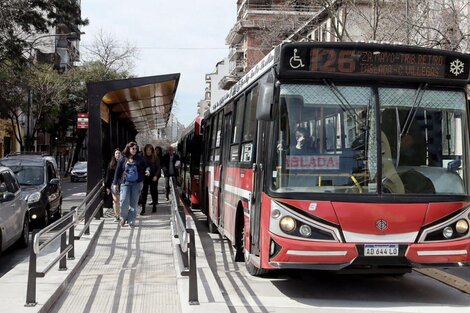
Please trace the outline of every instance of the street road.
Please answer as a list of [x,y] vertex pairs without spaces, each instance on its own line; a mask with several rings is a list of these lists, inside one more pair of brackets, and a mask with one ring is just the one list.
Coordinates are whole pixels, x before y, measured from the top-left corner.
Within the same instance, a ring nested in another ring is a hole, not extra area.
[[[66,213],[69,212],[72,206],[78,206],[85,197],[86,195],[86,182],[74,183],[70,183],[68,179],[62,181],[62,188],[63,196],[62,213]],[[19,249],[14,245],[0,255],[0,278],[13,268],[19,263],[27,261],[29,256],[29,249]],[[58,247],[59,242],[55,242],[57,243],[51,245],[51,249],[55,249],[57,244]],[[32,241],[30,237],[30,244]]]
[[331,273],[307,271],[278,271],[265,278],[254,277],[248,274],[243,263],[234,263],[234,252],[229,243],[218,234],[209,234],[205,221],[205,216],[199,212],[194,212],[194,217],[205,252],[208,261],[231,312],[293,312],[297,313],[310,312],[328,313],[333,312],[346,312],[350,313],[365,312],[453,312],[470,312],[470,295],[462,292],[417,272],[413,272],[402,277],[383,276],[337,275]]

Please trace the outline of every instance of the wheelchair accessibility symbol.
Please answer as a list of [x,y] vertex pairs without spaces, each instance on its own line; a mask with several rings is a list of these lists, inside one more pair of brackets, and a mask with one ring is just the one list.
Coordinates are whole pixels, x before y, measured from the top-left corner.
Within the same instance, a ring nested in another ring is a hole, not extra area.
[[294,54],[290,59],[290,64],[291,68],[295,69],[300,68],[302,68],[306,65],[304,65],[302,60],[297,54],[297,49],[294,49]]

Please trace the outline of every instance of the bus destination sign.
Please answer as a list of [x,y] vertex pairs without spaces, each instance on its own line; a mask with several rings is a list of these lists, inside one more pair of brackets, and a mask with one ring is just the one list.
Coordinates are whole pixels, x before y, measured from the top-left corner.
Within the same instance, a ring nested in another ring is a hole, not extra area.
[[291,46],[285,48],[282,61],[282,69],[290,71],[299,71],[315,73],[332,74],[347,74],[389,77],[393,76],[397,77],[420,78],[445,79],[468,80],[469,76],[469,58],[463,55],[462,57],[435,53],[422,53],[384,50],[376,49],[336,48],[314,47]]

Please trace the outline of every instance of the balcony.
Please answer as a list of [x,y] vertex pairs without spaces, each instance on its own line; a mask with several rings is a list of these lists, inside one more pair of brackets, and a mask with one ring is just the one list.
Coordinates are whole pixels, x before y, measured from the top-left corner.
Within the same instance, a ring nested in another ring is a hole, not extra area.
[[241,20],[246,19],[254,15],[258,16],[263,15],[300,15],[311,16],[323,8],[319,5],[289,5],[287,4],[283,5],[257,4],[253,4],[251,1],[249,4],[245,2],[238,10],[238,19]]
[[226,44],[230,46],[233,46],[239,44],[243,38],[243,33],[247,31],[246,30],[255,28],[259,28],[265,25],[264,21],[250,20],[239,20],[232,28],[226,38]]
[[239,44],[234,46],[230,49],[229,55],[228,57],[230,61],[235,61],[235,60],[240,58],[240,55],[244,53],[246,49],[243,44]]
[[240,76],[228,75],[226,75],[219,81],[218,86],[220,89],[224,90],[228,90],[239,80]]

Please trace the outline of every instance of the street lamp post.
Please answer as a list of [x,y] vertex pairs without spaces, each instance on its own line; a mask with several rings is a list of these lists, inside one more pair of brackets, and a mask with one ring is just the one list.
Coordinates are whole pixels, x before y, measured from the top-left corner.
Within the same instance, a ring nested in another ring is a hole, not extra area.
[[[32,112],[33,92],[31,88],[29,88],[28,97],[27,117],[26,126],[26,132],[25,145],[26,151],[32,151],[32,132],[31,128],[32,120],[31,122],[32,116]],[[40,36],[35,39],[29,43],[30,47],[29,50],[28,67],[30,72],[33,64],[33,53],[34,45],[38,40],[50,37],[63,37],[63,36],[71,38],[78,38],[79,35],[84,34],[84,32],[76,33],[78,32],[72,32],[64,34],[48,34]]]

